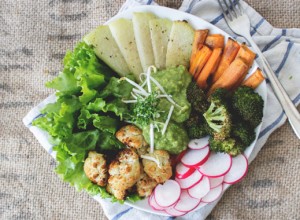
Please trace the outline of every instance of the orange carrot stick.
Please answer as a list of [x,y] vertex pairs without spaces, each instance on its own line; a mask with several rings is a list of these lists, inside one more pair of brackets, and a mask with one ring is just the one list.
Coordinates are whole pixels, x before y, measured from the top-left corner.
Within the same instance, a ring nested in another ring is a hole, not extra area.
[[210,56],[211,56],[212,50],[206,46],[204,45],[201,50],[199,50],[196,54],[194,62],[192,67],[190,68],[190,72],[194,77],[196,79],[207,62]]
[[212,77],[212,81],[213,83],[217,81],[221,76],[224,72],[229,66],[235,58],[237,54],[240,47],[240,45],[234,40],[230,38],[229,38],[226,44],[221,60],[217,70],[213,75]]
[[230,91],[235,84],[245,73],[248,69],[248,65],[244,63],[245,62],[241,59],[239,58],[234,60],[224,72],[221,76],[211,87],[208,92],[208,96],[212,93],[218,88],[224,88]]
[[203,29],[205,30],[197,30],[195,31],[193,43],[192,47],[192,51],[190,59],[190,66],[192,66],[192,63],[197,52],[198,51],[203,47],[204,43],[209,31],[208,29]]
[[205,39],[205,44],[211,48],[213,49],[216,48],[224,48],[224,36],[220,34],[215,34],[207,36],[206,41]]
[[216,48],[214,49],[213,49],[212,53],[209,59],[202,70],[201,71],[197,79],[197,83],[201,89],[205,89],[208,87],[207,82],[207,80],[210,75],[218,62],[218,61],[221,56],[222,52],[222,48]]
[[236,56],[236,58],[240,58],[244,60],[244,62],[248,65],[249,69],[252,65],[256,55],[253,51],[249,49],[245,43],[242,43],[238,52]]
[[261,69],[257,68],[255,72],[250,75],[242,84],[242,85],[250,87],[254,89],[255,89],[264,81],[265,77],[264,77],[262,72]]

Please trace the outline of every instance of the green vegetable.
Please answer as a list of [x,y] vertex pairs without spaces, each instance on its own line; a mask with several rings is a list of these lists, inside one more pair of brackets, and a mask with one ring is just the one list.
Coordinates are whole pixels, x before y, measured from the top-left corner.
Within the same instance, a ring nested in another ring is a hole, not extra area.
[[249,126],[248,123],[244,122],[237,122],[237,123],[233,125],[232,130],[232,136],[237,139],[246,146],[249,146],[255,139],[255,133],[254,129]]
[[217,140],[212,137],[210,137],[209,142],[210,149],[215,152],[222,152],[230,154],[232,156],[237,156],[237,155],[242,153],[247,146],[242,144],[235,139],[233,138],[228,138],[221,141],[222,140]]
[[212,130],[212,134],[215,140],[223,140],[228,137],[229,137],[231,131],[232,123],[231,116],[226,98],[225,94],[227,94],[226,90],[222,89],[217,89],[211,96],[209,100],[210,100],[211,103],[209,108],[203,115],[207,123]]
[[232,104],[234,109],[240,117],[244,120],[248,122],[251,126],[253,128],[257,127],[261,122],[262,121],[263,113],[264,102],[261,96],[252,89],[252,88],[244,86],[240,86],[234,93],[232,97]]
[[[62,179],[74,186],[78,190],[84,189],[89,193],[93,195],[99,194],[104,198],[112,197],[112,201],[117,201],[105,189],[91,182],[86,176],[83,169],[84,160],[90,150],[103,151],[113,151],[121,149],[125,147],[122,143],[117,140],[114,134],[121,125],[121,119],[128,117],[130,110],[121,100],[130,96],[132,86],[114,77],[112,73],[96,56],[92,48],[84,43],[79,43],[76,47],[73,52],[68,52],[64,59],[64,67],[62,72],[54,79],[46,84],[50,88],[56,89],[57,101],[46,106],[41,112],[44,115],[33,122],[33,125],[38,127],[48,132],[51,137],[52,141],[56,146],[52,149],[56,152],[56,159],[58,164],[55,170]],[[132,199],[137,200],[133,195]]]
[[187,94],[187,100],[191,103],[193,111],[197,112],[198,113],[203,113],[208,109],[209,105],[209,104],[207,101],[206,95],[205,94],[203,90],[199,87],[195,81],[191,81],[187,89],[186,96]]
[[185,127],[186,125],[188,135],[190,139],[194,139],[199,138],[206,136],[210,134],[210,129],[208,125],[204,119],[203,116],[194,112],[195,113],[191,113],[190,117],[185,123]]

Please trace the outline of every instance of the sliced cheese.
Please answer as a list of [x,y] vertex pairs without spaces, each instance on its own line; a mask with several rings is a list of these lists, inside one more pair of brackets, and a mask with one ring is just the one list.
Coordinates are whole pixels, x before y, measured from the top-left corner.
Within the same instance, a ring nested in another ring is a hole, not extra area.
[[83,38],[84,41],[89,45],[90,45],[94,46],[94,50],[97,56],[103,61],[111,68],[117,73],[121,76],[124,76],[130,72],[127,64],[123,56],[122,55],[120,50],[114,39],[108,26],[102,25],[93,30]]
[[136,40],[137,49],[139,54],[139,56],[144,72],[146,72],[148,67],[155,64],[154,62],[154,58],[151,40],[151,38],[149,26],[149,21],[156,18],[155,14],[149,13],[142,13],[135,12],[132,19],[135,38]]
[[172,27],[168,44],[167,52],[166,57],[166,67],[172,67],[180,65],[183,65],[187,67],[189,66],[189,62],[192,50],[192,47],[194,35],[194,30],[187,22],[183,21],[174,21]]
[[139,76],[143,71],[137,49],[136,42],[133,29],[133,25],[131,20],[121,18],[121,19],[116,20],[109,23],[109,27],[112,34],[124,58],[125,59],[129,69],[135,76],[137,80],[139,80]]
[[166,66],[166,56],[169,37],[173,22],[168,19],[155,19],[149,21],[149,24],[151,36],[151,40],[152,44],[155,63],[155,66],[159,69],[164,69]]

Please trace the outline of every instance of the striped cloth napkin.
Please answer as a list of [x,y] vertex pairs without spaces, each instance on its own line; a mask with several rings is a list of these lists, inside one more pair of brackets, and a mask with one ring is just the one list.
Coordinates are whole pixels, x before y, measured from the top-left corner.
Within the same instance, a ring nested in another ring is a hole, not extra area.
[[[246,3],[242,1],[240,2],[251,20],[251,34],[258,45],[265,55],[271,66],[296,106],[300,101],[300,71],[299,67],[300,59],[300,29],[280,29],[272,27],[265,19]],[[259,138],[250,158],[250,163],[255,157],[265,143],[272,132],[282,125],[286,121],[286,117],[268,82],[267,83],[268,92],[267,95],[267,101],[268,105],[266,114],[263,120],[262,128],[260,133]],[[226,24],[217,0],[184,0],[179,10],[196,15],[206,20],[227,32],[241,42],[246,41],[232,33]],[[166,217],[147,213],[125,205],[116,204],[98,197],[94,197],[102,206],[107,217],[113,220],[125,220],[129,219],[134,220],[146,219],[157,220],[165,220],[174,219],[173,217]],[[55,155],[50,144],[47,139],[47,134],[35,127],[31,126],[31,122],[36,118],[40,116],[40,111],[47,103],[55,101],[55,96],[53,95],[46,99],[37,106],[31,110],[23,120],[24,124],[28,127],[45,149],[54,157]],[[205,219],[216,205],[217,201],[198,210],[181,217],[175,219],[197,220]],[[148,4],[157,5],[151,0],[127,0],[120,10],[123,11],[131,7]]]

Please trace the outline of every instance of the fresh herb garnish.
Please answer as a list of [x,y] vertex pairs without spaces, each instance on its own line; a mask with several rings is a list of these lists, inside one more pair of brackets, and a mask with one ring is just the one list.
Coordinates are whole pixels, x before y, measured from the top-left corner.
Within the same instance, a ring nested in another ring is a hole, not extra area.
[[157,107],[159,103],[159,99],[157,96],[159,95],[155,92],[151,92],[149,96],[145,97],[138,97],[133,109],[133,122],[141,126],[145,126],[149,124],[160,116],[160,112]]

